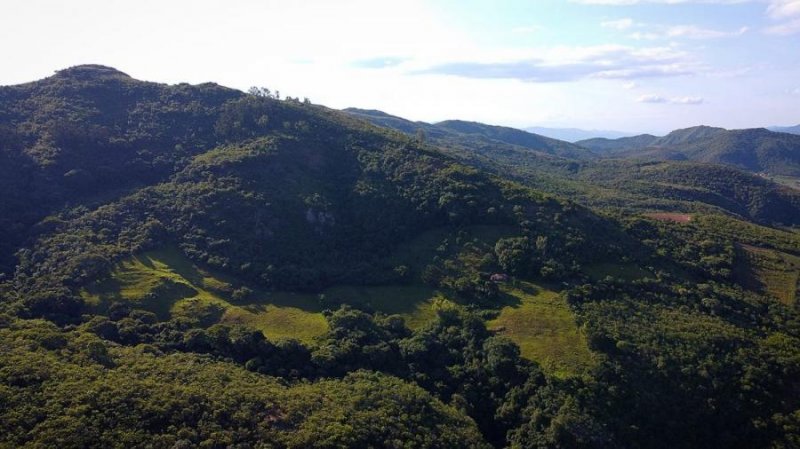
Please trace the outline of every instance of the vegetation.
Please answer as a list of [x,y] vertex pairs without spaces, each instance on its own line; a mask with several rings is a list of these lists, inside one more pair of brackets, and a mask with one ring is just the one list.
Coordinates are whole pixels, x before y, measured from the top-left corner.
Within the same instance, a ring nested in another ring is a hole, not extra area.
[[771,175],[798,176],[800,172],[800,161],[795,150],[800,144],[800,138],[793,134],[762,129],[729,130],[704,126],[674,131],[663,137],[644,135],[618,139],[591,139],[575,143],[598,152],[602,152],[611,156],[653,160],[686,160],[727,165],[757,173],[767,173]]
[[[792,448],[800,445],[800,314],[796,299],[800,249],[798,193],[730,167],[699,163],[599,160],[582,148],[513,130],[468,122],[417,124],[374,111],[338,112],[256,87],[246,94],[210,84],[169,86],[140,82],[105,66],[79,66],[34,83],[0,89],[0,234],[0,447],[358,447],[579,448]],[[668,136],[676,146],[729,137],[731,132],[702,128]]]
[[[431,125],[411,122],[376,111],[349,110],[354,116],[412,135],[418,128],[424,131],[431,141],[443,146],[445,151],[464,162],[515,180],[546,192],[575,199],[579,203],[596,208],[621,210],[627,214],[646,211],[728,213],[766,224],[797,225],[800,218],[800,193],[795,189],[787,189],[767,179],[760,171],[770,172],[770,179],[784,171],[760,169],[729,163],[725,157],[693,158],[676,150],[692,144],[699,152],[710,139],[736,134],[747,135],[745,131],[726,131],[719,128],[699,127],[675,131],[664,137],[646,135],[616,139],[593,139],[577,143],[599,154],[578,150],[556,151],[549,141],[538,140],[536,135],[518,131],[513,142],[491,126],[458,122]],[[720,143],[721,151],[731,151],[748,160],[762,157],[780,146],[784,158],[792,154],[792,148],[800,148],[800,141],[783,141],[794,136],[761,130],[751,130],[757,135],[758,149],[746,140]],[[790,168],[794,163],[783,160],[772,165]],[[729,166],[693,162],[687,160],[723,163]],[[759,175],[738,170],[729,165],[760,173]],[[615,159],[597,159],[605,155],[613,155]],[[782,140],[780,145],[771,143],[774,139]],[[530,146],[518,146],[524,141]],[[457,138],[451,134],[460,131]],[[645,146],[654,150],[644,151]]]
[[566,301],[557,293],[526,283],[522,283],[516,288],[503,288],[503,293],[508,295],[507,300],[510,304],[502,308],[497,318],[486,324],[499,334],[507,337],[519,346],[521,356],[539,362],[543,370],[561,378],[576,376],[588,373],[593,364],[593,357],[588,348],[584,332],[576,326],[574,317]]

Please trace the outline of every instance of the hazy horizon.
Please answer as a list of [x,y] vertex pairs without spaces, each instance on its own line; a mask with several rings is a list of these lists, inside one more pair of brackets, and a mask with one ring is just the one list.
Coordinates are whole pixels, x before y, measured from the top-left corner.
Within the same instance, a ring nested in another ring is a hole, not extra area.
[[0,33],[3,59],[12,63],[0,74],[0,85],[18,84],[50,76],[54,71],[81,64],[100,64],[113,67],[139,79],[168,83],[209,81],[244,90],[255,84],[335,108],[354,107],[379,110],[413,120],[432,122],[459,118],[520,128],[539,127],[659,133],[699,125],[739,128],[794,125],[800,122],[800,0],[586,0],[489,3],[473,1],[341,2],[222,2],[88,1],[64,3],[51,0],[13,1],[0,5]]

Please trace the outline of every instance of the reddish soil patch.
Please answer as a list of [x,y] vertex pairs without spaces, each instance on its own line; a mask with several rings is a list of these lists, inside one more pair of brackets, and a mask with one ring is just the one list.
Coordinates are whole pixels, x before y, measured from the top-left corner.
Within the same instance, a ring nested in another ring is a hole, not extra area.
[[680,223],[686,223],[692,220],[692,216],[688,214],[670,213],[650,213],[646,214],[643,214],[647,217],[657,220],[662,221],[666,221]]

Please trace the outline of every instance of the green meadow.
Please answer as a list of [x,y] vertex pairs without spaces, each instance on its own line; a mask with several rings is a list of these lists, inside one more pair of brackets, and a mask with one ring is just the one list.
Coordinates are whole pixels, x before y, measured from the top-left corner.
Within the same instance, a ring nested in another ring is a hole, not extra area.
[[421,285],[378,286],[337,286],[318,294],[265,291],[253,288],[246,298],[234,299],[236,289],[242,287],[241,283],[230,277],[199,268],[174,247],[143,253],[120,262],[107,278],[92,283],[83,290],[83,295],[94,312],[103,314],[114,301],[127,301],[154,313],[162,319],[181,315],[205,318],[207,326],[216,322],[244,324],[262,330],[269,339],[293,338],[308,343],[328,329],[322,313],[321,299],[326,298],[338,302],[354,304],[384,313],[402,315],[411,328],[421,327],[436,316],[433,306],[434,290]]
[[503,290],[507,297],[508,305],[502,308],[498,317],[488,323],[490,328],[507,337],[519,345],[523,357],[536,361],[548,372],[559,377],[565,377],[583,374],[593,363],[592,355],[588,348],[585,336],[577,326],[573,315],[567,303],[557,292],[528,283],[521,282],[513,286],[506,286]]
[[[326,332],[327,324],[323,314],[323,300],[333,304],[344,303],[379,312],[401,315],[411,329],[419,329],[436,318],[436,300],[447,300],[438,292],[422,284],[378,286],[335,286],[319,294],[263,291],[255,288],[245,299],[234,300],[234,291],[242,286],[236,279],[217,273],[210,272],[195,265],[176,248],[166,248],[140,254],[119,262],[108,277],[88,285],[82,293],[94,313],[106,313],[113,301],[126,301],[154,313],[162,320],[177,316],[199,317],[205,326],[217,323],[242,324],[261,330],[270,339],[296,339],[307,343]],[[539,362],[546,370],[560,376],[580,374],[591,364],[591,354],[569,308],[556,292],[521,282],[518,287],[503,286],[506,305],[488,325],[518,344],[524,357]]]

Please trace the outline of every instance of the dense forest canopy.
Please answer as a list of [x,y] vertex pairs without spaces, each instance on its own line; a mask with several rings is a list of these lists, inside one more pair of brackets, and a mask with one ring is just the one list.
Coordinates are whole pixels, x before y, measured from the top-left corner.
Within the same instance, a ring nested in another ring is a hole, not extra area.
[[[624,141],[574,145],[513,129],[461,121],[426,124],[367,110],[337,111],[257,87],[245,93],[215,85],[167,85],[138,81],[110,67],[76,66],[34,83],[0,87],[0,430],[0,446],[318,448],[358,447],[417,448],[792,448],[800,446],[800,320],[797,297],[800,270],[800,191],[759,171],[790,177],[800,147],[789,134],[697,128],[663,137],[639,136]],[[626,152],[670,149],[685,157],[625,158]]]

